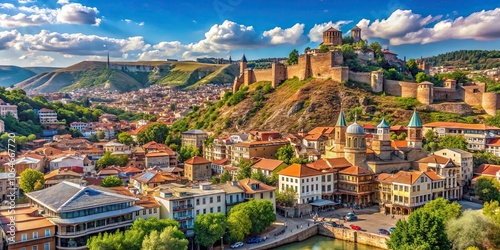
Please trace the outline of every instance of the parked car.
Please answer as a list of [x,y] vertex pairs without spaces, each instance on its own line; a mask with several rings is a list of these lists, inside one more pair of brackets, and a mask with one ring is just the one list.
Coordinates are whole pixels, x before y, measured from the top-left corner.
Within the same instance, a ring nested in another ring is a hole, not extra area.
[[246,241],[248,242],[245,243],[249,244],[256,243],[260,243],[262,241],[261,238],[252,238]]
[[353,213],[348,213],[345,217],[347,221],[350,221],[357,220],[357,216]]
[[233,244],[230,246],[232,249],[238,248],[243,246],[245,244],[242,242],[237,242]]
[[339,227],[339,228],[343,227],[343,224],[339,224],[335,222],[329,222],[329,225],[333,227]]
[[361,230],[361,227],[356,225],[350,225],[351,229],[356,230]]
[[378,233],[382,235],[390,235],[390,232],[384,229],[378,229]]
[[391,227],[389,230],[390,234],[391,233],[397,228],[395,227]]

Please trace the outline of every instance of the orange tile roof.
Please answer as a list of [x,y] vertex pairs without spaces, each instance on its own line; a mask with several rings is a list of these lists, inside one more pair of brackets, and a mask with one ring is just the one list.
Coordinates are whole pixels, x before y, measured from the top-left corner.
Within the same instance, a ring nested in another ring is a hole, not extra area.
[[[249,178],[246,178],[239,181],[240,184],[244,189],[246,193],[251,193],[249,194],[258,193],[272,191],[276,190],[274,189],[276,188],[267,185],[257,180]],[[251,188],[252,184],[258,184],[259,188],[257,189],[253,189]]]
[[377,176],[376,176],[375,180],[380,182],[391,183],[392,181],[393,174],[386,173],[382,173]]
[[172,151],[171,152],[167,151],[155,151],[153,152],[148,153],[144,156],[149,157],[157,157],[172,156],[176,154]]
[[355,175],[368,175],[373,174],[373,172],[357,166],[352,166],[350,167],[349,167],[338,172],[342,174]]
[[227,164],[228,160],[227,158],[223,158],[225,159],[220,159],[214,160],[213,159],[212,164],[219,165],[223,165]]
[[485,164],[481,164],[475,171],[474,174],[479,175],[492,176],[496,176],[496,174],[499,170],[500,172],[500,165]]
[[288,144],[289,142],[288,140],[284,139],[280,139],[276,140],[266,141],[261,141],[243,142],[237,143],[232,146],[243,147],[257,147],[263,145],[265,145],[264,146],[269,144],[273,145],[273,144],[277,145],[282,144]]
[[438,127],[448,128],[457,129],[461,129],[482,130],[500,130],[500,128],[483,124],[469,124],[465,123],[449,122],[431,122],[433,123],[428,123],[423,125],[423,127],[429,127],[433,128]]
[[489,146],[500,146],[500,138],[493,138],[489,140],[487,144]]
[[320,139],[322,136],[323,138],[323,134],[319,133],[315,134],[308,134],[303,138],[310,141],[316,141]]
[[[15,213],[16,211],[15,218],[15,231],[20,232],[37,229],[51,228],[55,229],[55,225],[43,216],[32,216],[38,209],[34,207],[27,207],[25,208],[16,208]],[[8,224],[12,215],[8,212],[10,210],[2,210],[0,213],[0,219],[3,229],[8,232]]]
[[408,146],[408,144],[406,140],[392,140],[391,142],[391,146],[394,148],[398,148],[402,149],[403,148],[407,148]]
[[47,180],[57,176],[73,176],[76,178],[81,178],[82,176],[82,174],[78,173],[68,169],[63,169],[65,170],[56,169],[58,170],[54,170],[44,175],[44,179]]
[[303,164],[299,164],[295,163],[284,169],[279,172],[278,174],[292,177],[299,177],[297,178],[306,177],[320,175],[322,174],[322,172],[318,170],[311,168],[310,168]]
[[277,168],[282,164],[284,163],[284,162],[280,160],[270,159],[262,158],[264,159],[261,159],[251,166],[251,168],[264,170],[273,171]]
[[367,129],[373,129],[376,127],[370,124],[366,124],[362,126],[364,127],[362,128]]
[[434,163],[446,165],[447,164],[451,161],[453,161],[449,158],[448,158],[436,155],[431,155],[433,156],[430,156],[423,158],[418,161],[420,163]]
[[317,127],[308,132],[308,134],[330,134],[334,133],[334,127]]
[[392,182],[398,183],[411,185],[414,184],[423,173],[419,171],[411,171],[413,172],[405,171],[400,171],[394,175],[392,179]]
[[196,157],[193,157],[189,159],[184,162],[186,164],[196,165],[201,164],[211,163],[210,161],[204,158],[199,156],[194,156]]
[[320,170],[337,169],[344,168],[352,166],[344,157],[341,157],[337,158],[322,158],[317,160],[317,161],[310,163],[307,164],[308,167]]
[[436,172],[432,171],[428,171],[424,173],[431,179],[431,180],[436,181],[445,179],[445,177],[443,177],[437,174]]
[[407,131],[407,128],[403,126],[399,125],[394,125],[396,126],[392,126],[390,127],[390,131]]
[[133,166],[128,166],[130,167],[122,168],[122,171],[125,173],[138,173],[142,172],[142,170],[137,168]]

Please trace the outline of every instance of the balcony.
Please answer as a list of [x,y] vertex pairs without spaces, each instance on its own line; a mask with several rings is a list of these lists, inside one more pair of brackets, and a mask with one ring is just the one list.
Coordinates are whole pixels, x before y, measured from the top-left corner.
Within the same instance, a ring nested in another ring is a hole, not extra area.
[[188,204],[186,205],[178,206],[174,206],[173,209],[173,211],[179,211],[190,210],[194,209],[193,205],[192,204]]
[[193,215],[186,215],[188,216],[183,216],[173,217],[173,219],[180,222],[182,221],[191,220],[193,219]]
[[[127,221],[118,222],[96,227],[88,228],[84,230],[80,230],[73,232],[63,232],[62,230],[57,234],[61,237],[68,236],[84,235],[101,231],[115,229],[115,228],[127,226],[132,224],[134,220],[125,220]],[[70,248],[73,249],[75,248]]]
[[226,201],[226,205],[228,206],[232,206],[237,204],[243,202],[243,200],[238,200],[234,201],[228,201],[230,202]]

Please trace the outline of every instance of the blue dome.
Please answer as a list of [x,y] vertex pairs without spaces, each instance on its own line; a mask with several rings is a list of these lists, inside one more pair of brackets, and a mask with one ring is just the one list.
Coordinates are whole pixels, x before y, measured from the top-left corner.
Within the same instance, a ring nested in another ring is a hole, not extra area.
[[356,122],[354,122],[354,123],[348,126],[346,132],[352,134],[364,134],[364,128]]

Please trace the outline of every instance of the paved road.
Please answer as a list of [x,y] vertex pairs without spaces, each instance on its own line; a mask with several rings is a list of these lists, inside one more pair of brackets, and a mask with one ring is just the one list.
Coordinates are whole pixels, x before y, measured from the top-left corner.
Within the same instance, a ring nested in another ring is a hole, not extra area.
[[462,210],[470,209],[475,210],[479,210],[483,208],[483,205],[481,204],[471,202],[462,200],[457,202],[461,205],[462,205]]

